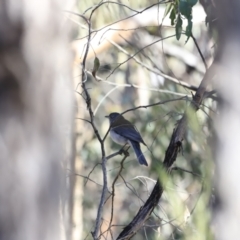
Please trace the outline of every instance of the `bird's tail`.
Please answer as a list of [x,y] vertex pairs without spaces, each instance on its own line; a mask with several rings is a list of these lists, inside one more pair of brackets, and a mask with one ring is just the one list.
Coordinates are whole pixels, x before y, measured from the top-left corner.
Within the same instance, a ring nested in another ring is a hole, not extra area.
[[133,149],[140,164],[148,166],[148,164],[141,150],[140,145],[138,142],[134,141],[130,141],[130,143]]

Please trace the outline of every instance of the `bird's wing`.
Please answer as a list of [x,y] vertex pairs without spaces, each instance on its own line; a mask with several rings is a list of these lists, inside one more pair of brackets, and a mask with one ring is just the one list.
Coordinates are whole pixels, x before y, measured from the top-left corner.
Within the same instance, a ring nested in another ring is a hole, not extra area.
[[126,126],[115,127],[113,128],[115,132],[124,137],[131,140],[142,143],[145,145],[146,145],[142,138],[140,134],[132,124],[131,126],[127,125],[129,126],[124,127]]

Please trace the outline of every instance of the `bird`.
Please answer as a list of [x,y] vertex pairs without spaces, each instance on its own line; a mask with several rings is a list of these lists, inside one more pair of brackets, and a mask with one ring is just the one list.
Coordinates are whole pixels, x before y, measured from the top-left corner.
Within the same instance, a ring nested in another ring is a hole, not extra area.
[[109,118],[110,128],[110,136],[114,142],[115,142],[121,145],[125,145],[127,144],[131,146],[132,147],[139,162],[142,165],[148,166],[148,164],[142,152],[140,147],[140,143],[144,144],[146,147],[146,145],[140,134],[132,123],[127,120],[120,114],[116,112],[114,112],[110,114],[109,115],[104,117]]

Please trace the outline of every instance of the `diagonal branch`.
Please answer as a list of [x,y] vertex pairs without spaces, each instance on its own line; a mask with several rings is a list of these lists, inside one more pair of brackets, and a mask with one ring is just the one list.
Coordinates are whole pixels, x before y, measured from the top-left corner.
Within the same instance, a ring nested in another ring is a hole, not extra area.
[[[117,239],[120,240],[131,239],[144,224],[145,222],[150,216],[152,212],[157,205],[162,195],[163,191],[163,184],[161,183],[161,179],[158,179],[155,185],[151,194],[146,202],[140,209],[136,216],[133,219],[123,230],[119,235]],[[172,164],[176,161],[177,156],[181,148],[187,126],[187,110],[183,116],[178,123],[177,127],[173,131],[173,133],[168,147],[165,156],[163,164],[163,169],[167,174],[171,169]],[[205,94],[207,84],[213,76],[214,70],[212,65],[206,72],[204,77],[194,96],[191,106],[196,112],[198,110],[201,104],[204,97],[204,92]]]

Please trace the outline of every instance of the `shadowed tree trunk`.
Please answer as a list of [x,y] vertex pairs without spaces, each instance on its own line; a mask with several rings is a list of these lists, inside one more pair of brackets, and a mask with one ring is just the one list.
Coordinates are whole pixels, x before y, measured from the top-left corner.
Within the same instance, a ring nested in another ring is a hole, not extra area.
[[65,183],[66,177],[62,168],[69,158],[69,151],[66,155],[66,143],[70,146],[70,139],[72,130],[73,110],[71,84],[71,57],[68,44],[68,33],[63,25],[63,15],[61,11],[64,6],[64,0],[28,0],[0,0],[0,154],[0,240],[36,240],[59,239],[62,231],[61,222],[65,217],[61,215],[60,202],[66,201]]
[[218,140],[216,156],[217,172],[215,180],[218,194],[218,200],[216,206],[216,222],[215,220],[216,239],[220,240],[227,239],[239,239],[240,233],[239,225],[240,213],[240,204],[239,206],[240,192],[239,184],[240,176],[239,172],[240,166],[239,152],[240,134],[240,77],[240,47],[239,43],[240,35],[240,17],[239,13],[240,9],[240,0],[222,0],[216,1],[217,23],[219,34],[219,42],[217,58],[218,60],[216,67],[217,71],[217,75],[215,83],[221,97],[221,102],[219,110],[220,114],[216,122]]

